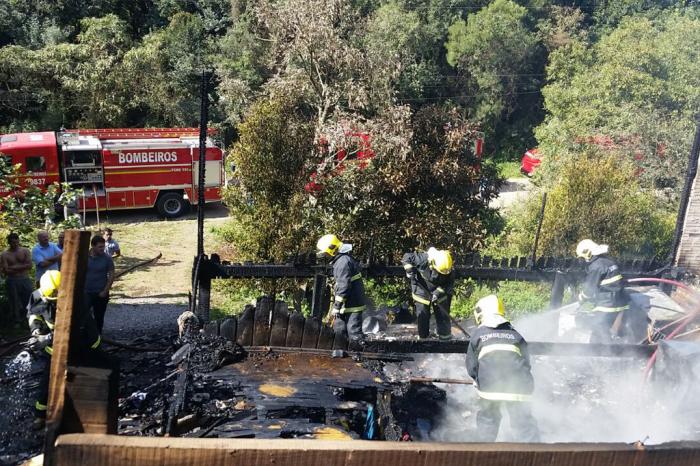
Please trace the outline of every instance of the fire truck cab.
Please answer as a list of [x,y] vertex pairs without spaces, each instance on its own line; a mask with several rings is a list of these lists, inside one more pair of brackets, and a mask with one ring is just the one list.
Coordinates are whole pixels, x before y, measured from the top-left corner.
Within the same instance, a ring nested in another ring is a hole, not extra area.
[[[173,218],[184,214],[190,204],[196,204],[198,199],[199,136],[197,128],[160,129],[105,129],[13,134],[1,136],[0,153],[14,164],[20,164],[24,182],[42,188],[59,181],[67,183],[81,192],[77,206],[80,211],[112,210],[156,207],[162,216]],[[206,203],[221,200],[221,188],[224,182],[224,153],[208,137],[206,148],[206,173],[204,191]]]

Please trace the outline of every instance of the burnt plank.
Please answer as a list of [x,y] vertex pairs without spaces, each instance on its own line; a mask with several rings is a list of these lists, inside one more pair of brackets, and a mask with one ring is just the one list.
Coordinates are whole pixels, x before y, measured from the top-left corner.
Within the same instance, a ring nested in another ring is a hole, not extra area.
[[285,345],[283,346],[292,347],[301,347],[305,324],[305,318],[300,312],[292,312],[289,316],[287,330]]
[[220,321],[216,320],[215,321],[211,321],[205,324],[203,330],[204,334],[210,337],[215,337],[219,335],[219,329]]
[[287,332],[289,317],[288,305],[282,301],[277,301],[274,308],[273,313],[269,344],[272,346],[284,346],[286,342]]
[[231,341],[236,341],[237,323],[237,318],[235,317],[224,319],[220,324],[219,331],[219,335],[224,338]]
[[318,318],[311,317],[306,319],[303,334],[301,347],[306,348],[317,348],[318,340],[320,332],[321,322]]
[[242,346],[251,346],[252,344],[255,308],[251,305],[247,305],[238,320],[237,331],[237,343]]
[[518,260],[518,268],[525,269],[527,266],[527,257],[519,257]]
[[269,344],[270,336],[270,319],[274,304],[272,298],[264,296],[257,299],[254,317],[254,328],[252,341],[254,346],[263,346]]
[[511,259],[510,257],[509,266],[511,268],[517,268],[518,266],[518,258],[516,257],[512,257]]
[[333,348],[335,334],[333,330],[330,326],[326,325],[322,325],[320,329],[319,338],[317,346],[318,349],[327,349],[329,350]]

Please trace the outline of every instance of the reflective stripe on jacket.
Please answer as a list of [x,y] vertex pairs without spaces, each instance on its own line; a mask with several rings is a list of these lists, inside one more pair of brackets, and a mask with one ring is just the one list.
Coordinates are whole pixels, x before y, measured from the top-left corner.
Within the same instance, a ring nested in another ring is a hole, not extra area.
[[454,284],[454,271],[447,275],[441,274],[431,268],[428,261],[428,254],[424,252],[405,253],[401,261],[407,273],[411,272],[413,275],[411,279],[411,290],[414,301],[424,304],[430,305],[433,293],[438,296],[438,302],[442,302],[446,300],[453,294]]
[[579,297],[583,305],[581,309],[585,312],[618,312],[626,309],[628,303],[628,299],[624,289],[625,281],[617,265],[608,257],[603,255],[601,256],[596,256],[588,263],[586,271],[587,275]]
[[342,304],[341,313],[348,313],[361,312],[366,309],[366,299],[360,265],[349,254],[343,253],[337,255],[332,262],[334,283],[334,302]]
[[[29,328],[32,335],[53,335],[56,312],[57,301],[45,301],[41,299],[41,293],[36,289],[32,294],[27,309],[27,319]],[[81,321],[79,324],[79,344],[81,349],[97,349],[101,343],[101,337],[97,329],[93,316],[91,312],[83,312]],[[41,351],[51,356],[53,351],[51,338],[46,341],[45,346],[36,349]]]
[[526,340],[507,322],[495,328],[483,326],[479,326],[471,335],[466,358],[467,371],[476,383],[479,396],[484,399],[500,401],[528,401],[534,388]]

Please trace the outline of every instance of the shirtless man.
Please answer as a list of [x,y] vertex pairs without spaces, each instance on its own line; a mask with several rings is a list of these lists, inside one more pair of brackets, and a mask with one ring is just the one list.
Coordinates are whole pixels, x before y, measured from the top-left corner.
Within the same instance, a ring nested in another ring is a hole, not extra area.
[[9,320],[15,323],[20,323],[24,321],[29,298],[33,290],[33,284],[29,276],[32,266],[31,254],[28,249],[20,246],[20,241],[19,236],[15,233],[10,233],[7,238],[9,248],[0,255],[0,271],[6,279],[8,293],[10,312]]

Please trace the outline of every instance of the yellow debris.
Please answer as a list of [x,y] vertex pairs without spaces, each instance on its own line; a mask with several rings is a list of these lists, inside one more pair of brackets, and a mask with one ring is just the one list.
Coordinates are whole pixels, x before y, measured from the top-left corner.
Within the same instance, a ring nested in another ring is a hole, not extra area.
[[282,397],[288,397],[296,393],[297,390],[293,387],[273,384],[262,384],[259,388],[260,392],[268,395]]
[[330,427],[325,427],[321,428],[314,429],[314,438],[324,440],[352,440],[352,437],[346,432],[342,430]]

